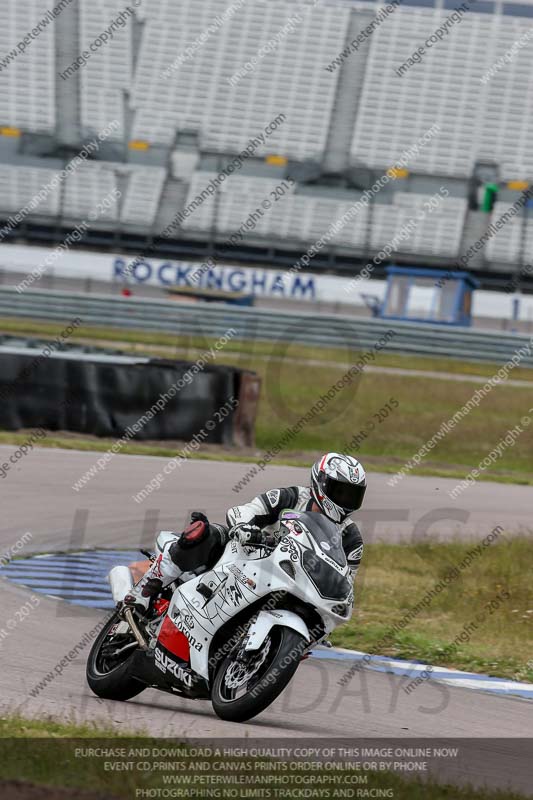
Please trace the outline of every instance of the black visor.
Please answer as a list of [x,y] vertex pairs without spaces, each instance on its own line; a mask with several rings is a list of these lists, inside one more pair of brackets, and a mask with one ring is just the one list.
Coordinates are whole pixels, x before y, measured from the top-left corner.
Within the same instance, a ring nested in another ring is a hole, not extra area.
[[330,477],[326,477],[322,485],[324,494],[334,503],[347,511],[354,511],[360,508],[362,504],[366,489],[366,485],[356,485]]

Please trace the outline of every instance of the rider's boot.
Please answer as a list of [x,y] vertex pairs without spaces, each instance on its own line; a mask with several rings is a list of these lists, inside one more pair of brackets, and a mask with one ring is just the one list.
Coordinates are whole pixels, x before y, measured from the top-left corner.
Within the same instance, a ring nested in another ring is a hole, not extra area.
[[[124,604],[133,608],[143,615],[148,612],[152,598],[156,597],[163,589],[182,575],[182,570],[174,563],[169,552],[174,541],[169,541],[165,546],[162,553],[158,556],[151,566],[125,597]],[[176,542],[180,534],[176,534]]]
[[[207,554],[211,558],[213,549],[218,557],[225,544],[225,527],[217,525],[210,525],[205,517],[201,520],[195,518],[183,532],[171,536],[160,534],[157,545],[160,552],[155,561],[143,576],[124,598],[124,604],[134,608],[143,615],[148,612],[151,600],[171,583],[179,578],[186,580],[208,569],[209,563],[204,563]],[[163,537],[164,544],[159,541]]]

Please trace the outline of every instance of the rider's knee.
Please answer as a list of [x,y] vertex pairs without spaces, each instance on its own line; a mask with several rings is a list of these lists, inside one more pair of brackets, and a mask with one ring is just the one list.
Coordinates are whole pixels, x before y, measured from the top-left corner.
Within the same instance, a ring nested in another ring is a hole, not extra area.
[[164,553],[164,551],[180,537],[182,533],[178,533],[170,531],[161,531],[158,535],[155,543],[156,551],[158,555]]
[[169,548],[169,555],[173,562],[184,572],[194,572],[198,573],[212,568],[222,555],[227,541],[227,531],[222,525],[208,524],[198,521],[191,524]]

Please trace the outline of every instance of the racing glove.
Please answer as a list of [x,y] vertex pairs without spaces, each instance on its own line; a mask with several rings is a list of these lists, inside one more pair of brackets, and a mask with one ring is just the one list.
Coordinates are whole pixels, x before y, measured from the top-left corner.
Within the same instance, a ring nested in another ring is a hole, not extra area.
[[241,523],[232,527],[229,532],[230,539],[236,539],[242,546],[253,546],[263,544],[263,535],[260,527],[256,525],[247,523]]

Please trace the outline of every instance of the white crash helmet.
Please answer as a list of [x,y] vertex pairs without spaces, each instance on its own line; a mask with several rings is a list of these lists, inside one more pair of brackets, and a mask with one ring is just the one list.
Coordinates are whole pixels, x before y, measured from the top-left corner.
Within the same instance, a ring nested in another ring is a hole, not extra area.
[[331,520],[335,522],[341,522],[351,513],[361,507],[366,489],[366,477],[364,469],[357,459],[351,456],[331,452],[326,454],[313,465],[311,472],[311,493],[314,500],[322,512]]

